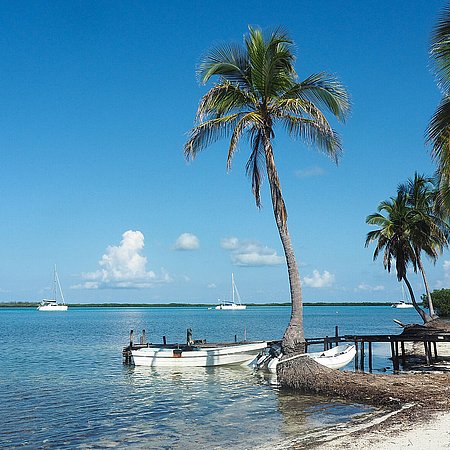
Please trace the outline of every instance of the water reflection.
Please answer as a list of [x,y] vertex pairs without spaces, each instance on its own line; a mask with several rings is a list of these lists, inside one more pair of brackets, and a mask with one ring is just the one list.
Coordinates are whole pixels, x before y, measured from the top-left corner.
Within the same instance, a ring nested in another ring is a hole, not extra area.
[[[135,421],[132,429],[127,429],[128,435],[137,433],[150,446],[156,448],[179,448],[192,449],[201,447],[219,449],[241,449],[262,447],[268,442],[274,442],[300,435],[325,426],[334,425],[351,419],[352,415],[366,412],[365,408],[314,396],[301,395],[294,391],[280,390],[276,384],[276,375],[240,367],[197,367],[183,368],[157,367],[124,367],[124,377],[129,387],[129,401],[132,402]],[[210,438],[213,429],[214,443]],[[249,430],[257,430],[257,433],[249,433]]]

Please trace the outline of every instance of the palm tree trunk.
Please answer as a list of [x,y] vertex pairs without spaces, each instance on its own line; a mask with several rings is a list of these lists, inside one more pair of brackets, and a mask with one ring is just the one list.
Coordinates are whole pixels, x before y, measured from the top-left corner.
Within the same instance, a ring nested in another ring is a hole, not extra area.
[[414,293],[411,285],[405,274],[405,276],[402,277],[404,281],[407,286],[410,296],[412,302],[414,307],[418,313],[421,317],[424,323],[430,322],[432,319],[425,311],[420,308],[415,299]]
[[305,342],[303,325],[302,304],[302,294],[300,278],[297,263],[287,225],[287,215],[284,201],[282,196],[280,184],[275,164],[270,137],[270,131],[266,130],[264,134],[264,142],[266,165],[271,192],[272,203],[275,219],[286,259],[289,280],[291,301],[291,316],[289,324],[284,334],[282,342],[282,349],[284,354],[303,352],[305,351]]
[[420,257],[418,257],[418,267],[422,275],[427,296],[430,314],[431,318],[435,319],[440,317],[435,313],[431,296],[427,279],[424,268],[423,267],[422,262]]

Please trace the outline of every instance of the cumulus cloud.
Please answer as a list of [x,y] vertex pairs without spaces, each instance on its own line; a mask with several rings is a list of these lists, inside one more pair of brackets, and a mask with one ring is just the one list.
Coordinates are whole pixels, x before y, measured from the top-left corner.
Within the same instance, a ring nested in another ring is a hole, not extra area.
[[366,283],[363,282],[358,285],[357,290],[368,291],[381,291],[385,289],[386,288],[382,285],[372,286]]
[[177,250],[181,250],[185,251],[188,250],[196,250],[198,249],[200,245],[198,237],[193,234],[189,233],[182,233],[177,239],[174,245],[174,249]]
[[311,277],[305,276],[303,279],[304,284],[309,287],[316,288],[323,288],[332,286],[335,280],[335,275],[325,270],[322,275],[318,270],[313,270],[313,273]]
[[295,171],[295,175],[299,178],[305,178],[319,176],[323,175],[325,173],[323,169],[322,168],[317,166],[306,168]]
[[100,269],[96,271],[82,274],[82,278],[87,281],[80,285],[72,287],[77,288],[93,289],[110,288],[135,289],[152,287],[157,283],[167,283],[172,281],[171,277],[166,271],[162,270],[160,275],[146,269],[147,258],[141,254],[144,247],[144,235],[139,231],[134,231],[130,230],[123,233],[120,245],[116,246],[108,246],[105,253],[99,262]]
[[234,265],[243,266],[269,266],[283,264],[285,260],[284,257],[277,255],[276,251],[256,241],[242,241],[235,237],[229,237],[221,240],[221,247],[226,250],[230,251],[231,260]]

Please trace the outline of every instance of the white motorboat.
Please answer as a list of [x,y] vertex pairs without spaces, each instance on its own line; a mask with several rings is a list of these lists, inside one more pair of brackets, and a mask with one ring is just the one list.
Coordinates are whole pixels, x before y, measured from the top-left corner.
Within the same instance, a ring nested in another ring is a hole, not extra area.
[[414,305],[411,303],[405,301],[405,295],[404,286],[402,282],[402,300],[396,303],[392,303],[391,307],[399,309],[405,309],[414,308]]
[[[43,299],[37,308],[38,311],[67,311],[68,307],[65,303],[64,297],[59,278],[57,272],[55,265],[54,271],[53,292],[53,299]],[[57,293],[58,291],[62,302],[57,302]]]
[[[301,357],[307,357],[311,358],[321,365],[334,369],[339,369],[347,365],[354,357],[356,353],[355,345],[348,345],[342,346],[337,346],[322,352],[314,352],[295,355],[289,358],[284,359],[282,362],[284,362]],[[270,357],[265,360],[261,360],[270,372],[276,372],[277,365],[281,362],[282,355],[275,357]]]
[[267,347],[268,343],[264,341],[248,342],[216,344],[180,345],[175,344],[171,345],[161,345],[149,344],[145,347],[131,350],[133,361],[136,366],[144,366],[159,367],[163,366],[188,367],[202,367],[228,365],[249,365],[261,351]]
[[215,307],[216,310],[244,310],[246,309],[246,305],[241,304],[241,299],[234,280],[234,275],[232,272],[232,279],[231,294],[232,298],[231,301],[220,301],[219,299],[220,304]]

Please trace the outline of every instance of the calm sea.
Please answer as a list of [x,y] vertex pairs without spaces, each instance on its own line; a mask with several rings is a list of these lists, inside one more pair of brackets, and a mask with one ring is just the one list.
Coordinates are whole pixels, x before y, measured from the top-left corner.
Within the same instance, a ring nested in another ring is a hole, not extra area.
[[[192,328],[195,339],[206,339],[210,342],[239,340],[280,339],[289,320],[290,307],[258,307],[240,311],[211,311],[206,308],[72,308],[65,312],[39,312],[33,309],[0,309],[0,448],[97,448],[120,447],[156,449],[249,449],[295,436],[312,429],[348,421],[371,411],[364,406],[283,391],[270,383],[269,377],[241,368],[154,369],[122,365],[121,349],[128,341],[130,329],[134,329],[136,338],[144,328],[149,342],[162,342],[162,335],[170,342],[185,342],[187,328]],[[398,310],[387,307],[306,307],[304,317],[306,337],[333,335],[337,324],[340,334],[373,334],[399,332],[399,327],[391,320],[395,318],[407,323],[418,321],[414,310]],[[390,366],[387,356],[388,350],[382,346],[374,348],[375,364],[379,368]]]

